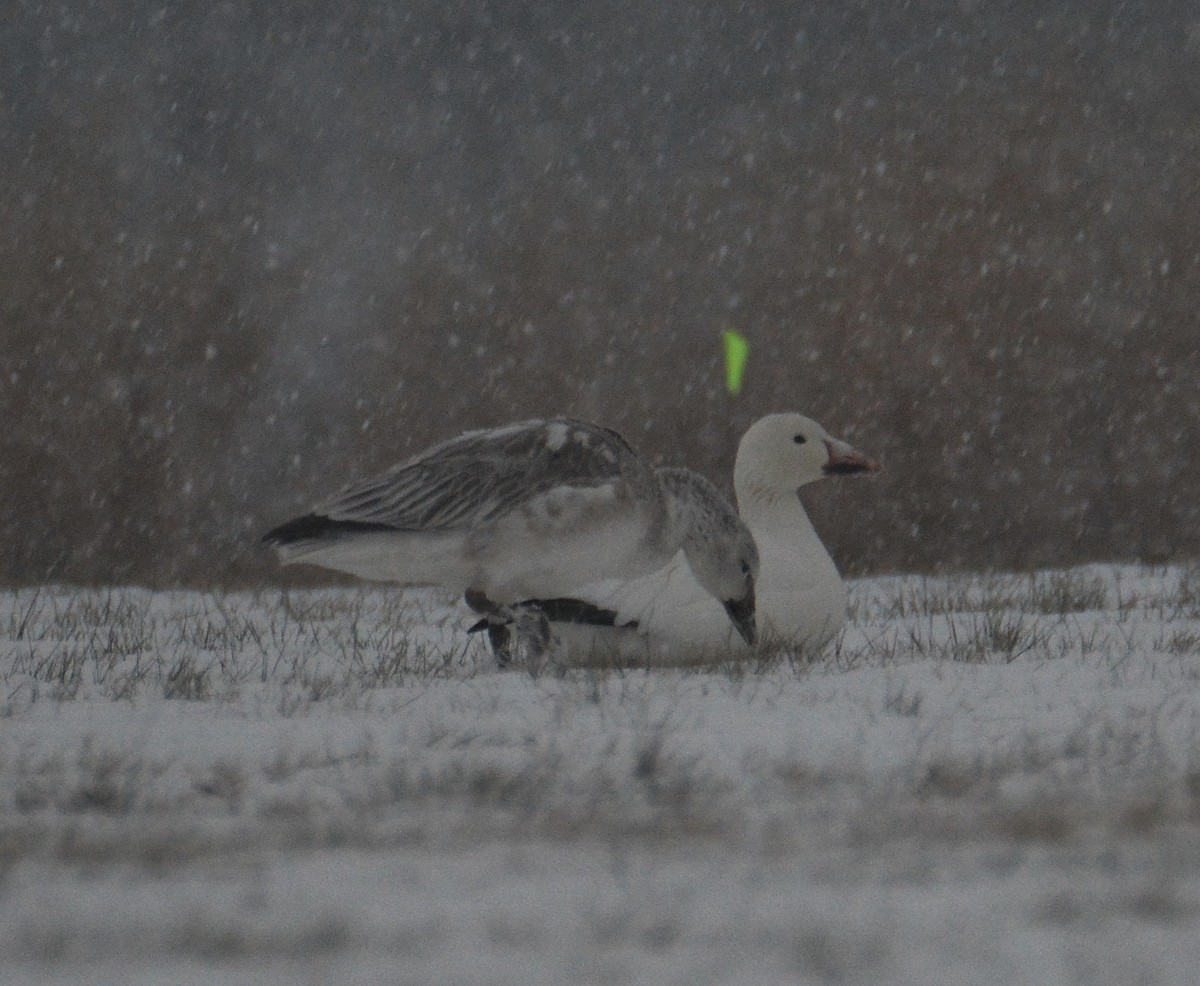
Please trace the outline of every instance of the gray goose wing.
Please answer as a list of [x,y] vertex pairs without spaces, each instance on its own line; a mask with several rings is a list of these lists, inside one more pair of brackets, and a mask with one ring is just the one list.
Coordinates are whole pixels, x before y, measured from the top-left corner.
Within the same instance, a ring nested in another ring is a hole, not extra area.
[[567,418],[527,421],[504,427],[464,433],[420,453],[373,478],[347,487],[332,499],[318,506],[314,513],[335,522],[403,531],[433,532],[472,529],[502,517],[532,499],[557,488],[592,488],[624,478],[643,483],[651,471],[617,432],[589,422]]

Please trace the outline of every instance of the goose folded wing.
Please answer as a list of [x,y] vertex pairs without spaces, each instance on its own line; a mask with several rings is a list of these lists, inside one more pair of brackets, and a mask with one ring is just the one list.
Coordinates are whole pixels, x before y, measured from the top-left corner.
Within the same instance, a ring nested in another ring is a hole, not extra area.
[[618,433],[593,424],[569,419],[531,421],[497,429],[465,433],[421,453],[378,476],[347,488],[314,512],[336,522],[369,525],[405,531],[441,531],[473,529],[493,521],[555,490],[591,489],[620,479],[635,453]]

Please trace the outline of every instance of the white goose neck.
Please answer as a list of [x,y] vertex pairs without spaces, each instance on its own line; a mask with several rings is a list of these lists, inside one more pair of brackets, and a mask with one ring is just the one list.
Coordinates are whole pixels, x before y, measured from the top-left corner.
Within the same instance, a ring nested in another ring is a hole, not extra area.
[[761,527],[790,530],[794,535],[814,530],[796,490],[751,482],[739,485],[737,492],[738,508],[742,517],[751,528]]

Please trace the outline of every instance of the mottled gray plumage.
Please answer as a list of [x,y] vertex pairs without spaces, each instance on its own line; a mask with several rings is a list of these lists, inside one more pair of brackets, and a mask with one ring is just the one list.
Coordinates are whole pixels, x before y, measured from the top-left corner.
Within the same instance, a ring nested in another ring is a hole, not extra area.
[[735,544],[742,538],[744,546],[757,557],[755,545],[731,504],[713,483],[701,474],[687,468],[663,467],[655,470],[656,476],[664,489],[676,504],[683,504],[698,515],[706,518],[706,523],[700,526],[697,536],[712,544],[728,543]]
[[439,585],[473,594],[497,607],[526,599],[565,596],[577,587],[605,578],[635,578],[664,566],[682,547],[699,583],[723,602],[743,634],[753,637],[753,582],[758,563],[753,541],[731,506],[708,481],[684,470],[654,470],[618,433],[590,422],[559,417],[464,433],[414,456],[371,479],[351,485],[307,514],[279,526],[264,536],[285,563],[305,562],[367,578],[411,585]]
[[504,516],[530,500],[557,488],[592,488],[619,480],[640,495],[654,486],[646,465],[623,437],[613,430],[578,419],[558,418],[527,421],[499,428],[467,432],[432,447],[369,480],[352,485],[314,511],[333,520],[385,525],[399,531],[439,531],[475,528]]

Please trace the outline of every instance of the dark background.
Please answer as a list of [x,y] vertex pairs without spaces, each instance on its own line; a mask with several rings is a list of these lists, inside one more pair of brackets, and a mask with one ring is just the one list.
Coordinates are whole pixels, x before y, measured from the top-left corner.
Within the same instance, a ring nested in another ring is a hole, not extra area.
[[[801,409],[887,464],[876,481],[827,481],[805,497],[835,556],[847,571],[1018,568],[1100,559],[1187,559],[1200,553],[1200,325],[1200,8],[1190,2],[645,3],[641,2],[295,2],[11,2],[0,23],[0,538],[0,580],[236,584],[280,577],[257,536],[347,482],[461,429],[562,412],[614,425],[647,454],[705,470],[727,488],[738,436],[762,412]],[[719,333],[739,329],[752,345],[743,394],[724,393]]]

